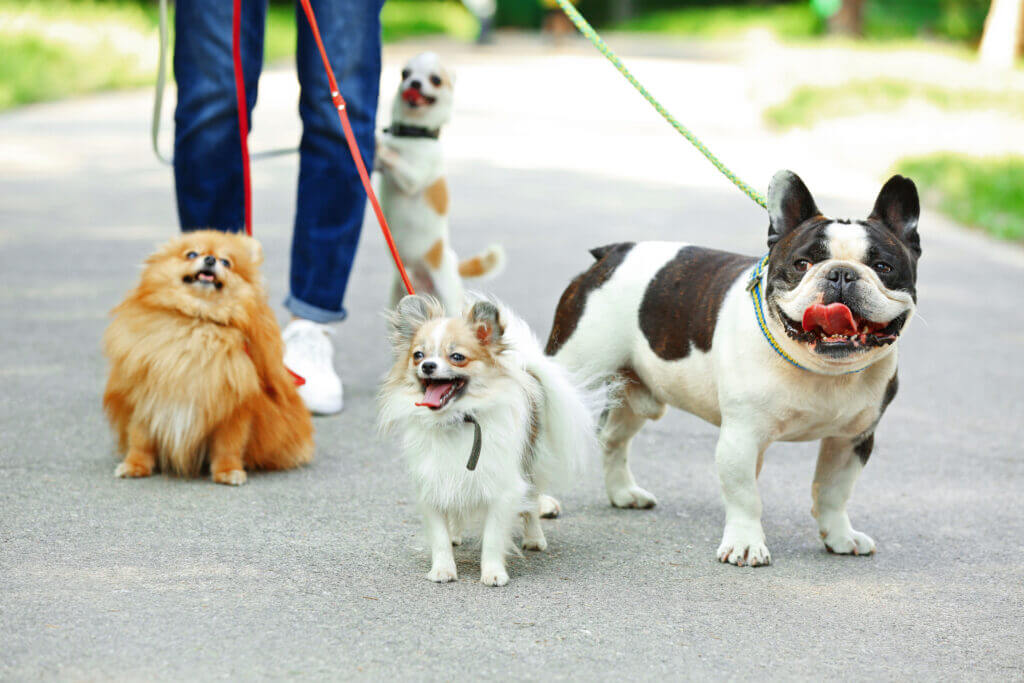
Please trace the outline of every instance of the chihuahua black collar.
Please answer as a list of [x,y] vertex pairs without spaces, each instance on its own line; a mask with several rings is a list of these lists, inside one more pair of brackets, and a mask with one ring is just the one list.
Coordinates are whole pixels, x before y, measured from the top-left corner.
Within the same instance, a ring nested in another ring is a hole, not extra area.
[[474,434],[473,443],[469,459],[467,463],[467,469],[471,471],[475,470],[481,452],[482,434],[481,429],[479,424],[473,416],[466,414],[464,417],[464,422],[473,425],[474,429]]
[[384,132],[396,137],[424,138],[435,139],[439,139],[440,129],[431,129],[421,126],[408,125],[399,123],[384,129]]

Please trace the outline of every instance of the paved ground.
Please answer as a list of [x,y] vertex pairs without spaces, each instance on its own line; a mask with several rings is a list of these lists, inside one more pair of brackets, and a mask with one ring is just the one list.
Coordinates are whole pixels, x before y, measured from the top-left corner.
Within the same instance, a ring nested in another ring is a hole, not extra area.
[[[170,172],[151,160],[146,141],[148,93],[132,93],[26,109],[0,117],[0,644],[0,679],[350,678],[393,679],[935,678],[1014,679],[1024,678],[1024,421],[1024,315],[1017,301],[1024,268],[1021,252],[959,231],[928,211],[922,220],[921,313],[902,342],[901,392],[880,428],[875,453],[852,500],[851,516],[880,546],[874,558],[826,555],[809,514],[813,445],[778,445],[770,451],[761,483],[773,566],[755,570],[722,566],[713,559],[723,520],[712,460],[715,429],[678,412],[650,425],[636,440],[635,471],[661,500],[654,511],[614,511],[605,499],[597,466],[563,497],[566,515],[546,524],[551,552],[513,559],[509,587],[489,590],[475,581],[479,563],[472,547],[456,552],[462,581],[439,587],[423,579],[428,563],[409,489],[394,447],[374,437],[372,395],[387,362],[380,311],[391,272],[375,228],[369,223],[348,298],[351,320],[338,329],[337,362],[346,380],[347,408],[342,416],[317,420],[317,460],[302,471],[255,476],[240,490],[159,476],[143,481],[114,480],[115,453],[99,404],[106,369],[98,346],[107,313],[132,283],[141,259],[176,228]],[[562,286],[589,262],[586,247],[627,238],[680,238],[754,254],[762,252],[767,221],[759,209],[716,177],[597,60],[584,51],[507,50],[482,55],[461,51],[457,121],[448,132],[455,241],[464,254],[499,239],[510,252],[509,270],[488,287],[521,311],[543,336]],[[701,56],[638,60],[638,69],[749,180],[762,187],[776,166],[799,170],[828,212],[863,215],[886,167],[847,173],[827,147],[786,146],[760,130],[742,95],[746,73],[736,64]],[[269,253],[266,271],[276,301],[283,297],[296,160],[288,157],[255,166],[256,228]],[[284,71],[270,74],[262,89],[254,148],[294,140],[294,79]],[[392,88],[401,48],[389,52],[386,89]],[[714,97],[681,94],[680,82],[711,88]]]

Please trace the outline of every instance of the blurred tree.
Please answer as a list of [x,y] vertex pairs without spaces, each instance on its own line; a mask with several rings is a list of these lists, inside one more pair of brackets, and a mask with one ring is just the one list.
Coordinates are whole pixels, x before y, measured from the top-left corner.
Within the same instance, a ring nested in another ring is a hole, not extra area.
[[864,0],[842,0],[838,10],[828,18],[828,28],[830,33],[843,35],[858,36],[863,35]]
[[983,63],[1000,67],[1012,67],[1024,46],[1024,0],[992,0],[985,26],[980,48],[980,58]]

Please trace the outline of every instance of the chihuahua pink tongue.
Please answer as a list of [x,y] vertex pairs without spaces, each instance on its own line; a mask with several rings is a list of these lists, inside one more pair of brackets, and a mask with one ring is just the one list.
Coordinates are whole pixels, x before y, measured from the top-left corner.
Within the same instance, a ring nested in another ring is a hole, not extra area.
[[441,401],[443,396],[451,389],[453,383],[449,382],[437,382],[428,384],[425,390],[423,400],[415,404],[417,406],[423,406],[433,408],[438,408],[442,405]]
[[820,326],[827,335],[853,335],[858,331],[852,313],[846,305],[837,302],[829,305],[815,304],[806,309],[803,317],[802,326],[805,331],[811,331]]
[[421,92],[417,89],[411,87],[404,90],[401,94],[402,99],[407,102],[413,104],[420,104],[425,102],[425,98]]

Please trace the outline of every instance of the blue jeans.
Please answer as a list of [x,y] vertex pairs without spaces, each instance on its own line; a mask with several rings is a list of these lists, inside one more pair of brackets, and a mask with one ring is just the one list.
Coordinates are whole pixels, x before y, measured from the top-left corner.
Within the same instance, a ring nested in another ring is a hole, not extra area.
[[[290,292],[285,304],[294,315],[319,322],[344,320],[343,300],[359,239],[365,208],[365,195],[339,123],[320,56],[304,14],[296,2],[298,79],[301,87],[299,111],[303,126],[290,273]],[[244,228],[244,196],[232,54],[232,0],[176,0],[174,70],[178,88],[175,122],[174,167],[179,220],[183,230],[211,227],[236,232]],[[312,0],[313,9],[364,159],[372,169],[381,59],[380,12],[383,0]],[[241,51],[250,122],[263,60],[263,42],[267,0],[242,0]]]

